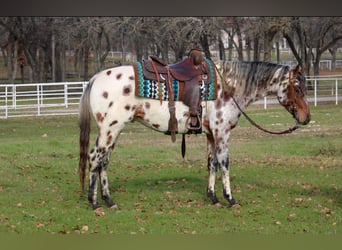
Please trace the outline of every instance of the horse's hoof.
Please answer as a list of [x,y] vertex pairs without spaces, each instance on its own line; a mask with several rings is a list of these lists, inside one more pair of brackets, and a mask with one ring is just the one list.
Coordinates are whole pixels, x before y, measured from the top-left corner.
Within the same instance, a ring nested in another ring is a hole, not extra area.
[[215,203],[214,202],[213,206],[218,208],[222,208],[224,206],[219,202]]
[[102,207],[101,206],[100,204],[96,202],[96,203],[91,204],[92,206],[92,208],[94,211]]
[[109,207],[109,209],[114,210],[120,209],[119,208],[117,204],[113,204],[113,205]]
[[233,198],[229,200],[228,200],[230,208],[231,207],[235,207],[233,206],[238,205],[238,202],[237,204],[234,198]]
[[241,205],[238,203],[234,203],[236,204],[231,205],[231,209],[232,208],[236,209],[241,208]]

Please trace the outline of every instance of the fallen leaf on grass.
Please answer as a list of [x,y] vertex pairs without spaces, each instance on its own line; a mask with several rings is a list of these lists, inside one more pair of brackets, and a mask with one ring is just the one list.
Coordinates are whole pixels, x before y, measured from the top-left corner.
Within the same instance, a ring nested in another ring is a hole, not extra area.
[[330,208],[324,207],[321,209],[321,213],[327,215],[325,216],[329,216],[333,214],[334,214],[334,210],[333,212]]
[[81,232],[87,232],[89,229],[90,228],[86,225],[83,225],[81,229]]
[[97,210],[96,208],[94,212],[96,216],[104,216],[105,214],[105,213],[102,208],[97,208]]
[[173,215],[178,213],[176,211],[171,209],[169,212],[170,215]]
[[36,228],[41,228],[45,226],[45,223],[36,223]]
[[297,203],[301,203],[305,200],[302,198],[295,198],[295,202]]

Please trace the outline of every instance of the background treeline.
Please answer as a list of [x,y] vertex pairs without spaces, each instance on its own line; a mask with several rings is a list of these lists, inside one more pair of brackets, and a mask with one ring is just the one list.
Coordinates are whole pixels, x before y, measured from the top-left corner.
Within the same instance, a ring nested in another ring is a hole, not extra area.
[[23,82],[26,74],[29,82],[65,81],[71,73],[86,81],[94,73],[108,66],[106,62],[111,51],[120,51],[120,57],[112,60],[110,66],[130,63],[127,54],[133,54],[135,60],[142,60],[152,54],[160,56],[169,63],[173,63],[182,59],[192,47],[199,46],[203,48],[207,56],[211,56],[212,49],[219,52],[219,60],[232,60],[232,52],[238,53],[237,60],[252,60],[271,61],[272,51],[275,45],[275,60],[280,62],[279,43],[285,39],[291,50],[293,58],[299,63],[304,66],[308,74],[319,75],[319,63],[323,53],[330,52],[333,63],[335,59],[342,40],[342,17],[336,17],[0,17],[1,68],[7,69],[4,78],[10,83],[14,82],[18,74]]

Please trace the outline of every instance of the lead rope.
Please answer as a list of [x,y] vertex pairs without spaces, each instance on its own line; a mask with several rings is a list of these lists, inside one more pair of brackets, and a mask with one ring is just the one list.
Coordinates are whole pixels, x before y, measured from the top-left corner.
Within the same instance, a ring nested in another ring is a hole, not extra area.
[[[233,95],[230,94],[230,95],[234,102],[237,107],[243,116],[254,126],[260,130],[267,133],[272,134],[279,135],[292,133],[294,131],[299,128],[297,121],[295,125],[295,126],[286,130],[282,131],[271,131],[264,128],[259,125],[248,116],[241,108]],[[224,80],[221,73],[218,69],[216,65],[217,64],[214,64],[217,72],[219,75],[222,81],[222,83],[227,84]]]

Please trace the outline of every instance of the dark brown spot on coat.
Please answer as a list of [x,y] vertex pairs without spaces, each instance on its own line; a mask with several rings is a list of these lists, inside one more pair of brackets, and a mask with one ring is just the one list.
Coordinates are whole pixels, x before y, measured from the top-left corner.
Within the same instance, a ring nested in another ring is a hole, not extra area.
[[147,102],[146,101],[145,106],[148,110],[149,109],[151,105],[149,104],[151,103]]
[[108,106],[108,108],[112,107],[113,103],[113,101],[111,101]]
[[123,95],[127,96],[128,95],[131,93],[131,87],[129,84],[128,86],[124,86],[123,91]]
[[152,124],[153,127],[158,129],[160,126],[159,124]]
[[121,79],[122,75],[122,73],[120,73],[116,75],[116,79],[119,80]]
[[130,109],[130,105],[127,104],[125,107],[125,108],[128,112]]
[[219,120],[222,116],[222,111],[218,111],[216,114],[216,116]]
[[222,102],[219,98],[215,103],[215,107],[216,109],[220,109],[222,106]]
[[99,122],[103,122],[104,118],[104,116],[99,112],[97,113],[96,114],[96,120]]
[[130,76],[129,79],[130,80],[134,80],[135,79],[134,76]]
[[106,144],[108,147],[112,142],[112,136],[110,136],[112,135],[108,136]]
[[231,94],[226,91],[223,91],[221,94],[221,96],[224,100],[224,102],[228,102],[230,100],[231,96]]
[[111,70],[109,70],[106,72],[108,76],[111,74]]
[[115,120],[111,122],[109,126],[112,126],[118,123],[118,122],[119,121]]
[[108,92],[106,91],[104,93],[103,91],[103,96],[106,100],[108,97]]

